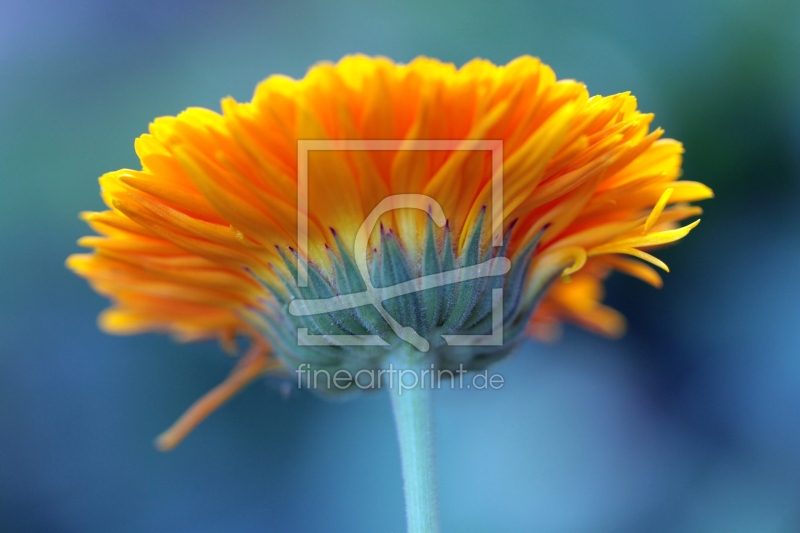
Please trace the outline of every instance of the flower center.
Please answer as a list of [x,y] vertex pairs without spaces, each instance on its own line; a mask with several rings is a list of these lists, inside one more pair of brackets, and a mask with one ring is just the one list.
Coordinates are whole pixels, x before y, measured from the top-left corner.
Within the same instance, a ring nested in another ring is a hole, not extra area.
[[[523,298],[523,289],[538,239],[529,242],[511,259],[506,256],[512,228],[506,232],[501,246],[493,247],[482,212],[459,254],[455,252],[449,223],[440,229],[429,220],[423,245],[418,253],[409,254],[400,235],[381,226],[379,244],[367,253],[363,263],[368,271],[365,280],[357,261],[334,230],[335,250],[326,245],[328,265],[304,261],[296,249],[279,250],[286,269],[273,267],[280,284],[263,283],[275,298],[266,302],[266,311],[253,315],[251,321],[273,345],[275,355],[290,367],[335,372],[345,369],[351,376],[360,371],[386,368],[388,356],[405,343],[411,345],[439,369],[460,370],[478,370],[503,357],[520,341],[538,298]],[[307,284],[301,287],[297,282],[299,268],[306,268]],[[349,387],[337,387],[338,392]]]

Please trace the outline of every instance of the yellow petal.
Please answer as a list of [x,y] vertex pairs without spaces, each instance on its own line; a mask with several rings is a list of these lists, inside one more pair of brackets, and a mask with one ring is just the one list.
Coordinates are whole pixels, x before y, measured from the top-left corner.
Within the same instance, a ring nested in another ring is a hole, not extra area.
[[663,287],[663,281],[660,275],[653,269],[649,266],[641,262],[624,258],[617,255],[608,254],[597,260],[601,260],[616,270],[637,278],[657,288]]
[[669,200],[674,190],[673,188],[667,188],[664,192],[652,210],[645,223],[642,233],[647,233],[650,229],[658,220]]
[[636,248],[616,247],[611,247],[609,246],[601,252],[594,250],[588,254],[590,257],[602,254],[623,254],[632,255],[657,266],[667,272],[669,272],[669,268],[664,262],[653,256]]
[[688,225],[677,229],[664,231],[613,241],[607,245],[603,245],[593,248],[589,254],[596,255],[602,253],[609,253],[608,249],[649,247],[671,243],[681,239],[700,223],[700,219]]

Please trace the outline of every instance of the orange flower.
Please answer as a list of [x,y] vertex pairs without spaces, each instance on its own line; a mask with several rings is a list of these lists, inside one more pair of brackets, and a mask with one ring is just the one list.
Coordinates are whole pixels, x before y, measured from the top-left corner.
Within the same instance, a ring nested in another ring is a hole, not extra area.
[[[677,222],[702,212],[688,203],[712,197],[711,189],[697,182],[680,181],[682,145],[649,128],[654,116],[637,111],[636,99],[628,94],[590,97],[583,83],[557,80],[552,70],[533,57],[522,57],[502,67],[477,59],[460,68],[423,57],[401,66],[385,58],[351,57],[313,67],[301,81],[274,75],[258,85],[252,103],[223,99],[221,114],[198,108],[155,120],[135,144],[143,170],[119,170],[99,178],[108,211],[82,214],[98,235],[79,241],[94,252],[70,257],[67,264],[115,303],[99,317],[102,329],[112,333],[168,332],[183,341],[216,338],[232,351],[236,336],[249,337],[253,348],[231,377],[233,385],[217,391],[161,442],[168,448],[213,408],[263,371],[296,363],[291,347],[277,345],[273,324],[281,324],[281,292],[291,300],[292,253],[284,254],[291,246],[335,292],[343,293],[334,277],[337,260],[344,263],[363,221],[383,199],[396,194],[423,194],[437,201],[448,219],[447,236],[440,232],[434,238],[438,252],[444,255],[443,239],[451,239],[455,263],[463,262],[476,227],[482,255],[489,249],[482,218],[492,200],[492,154],[485,150],[404,150],[401,142],[396,149],[311,151],[307,159],[308,203],[301,212],[307,219],[308,243],[298,242],[298,140],[498,140],[502,142],[503,212],[497,222],[509,240],[503,251],[513,264],[523,262],[524,284],[517,288],[528,331],[548,336],[563,319],[615,337],[623,332],[624,319],[601,303],[603,279],[611,270],[619,270],[659,287],[662,280],[649,263],[666,270],[667,266],[644,250],[681,240],[698,222],[679,228]],[[393,238],[408,269],[422,275],[429,217],[422,211],[392,210],[380,218],[384,228],[370,233],[371,264],[377,264]],[[571,283],[554,282],[563,273],[572,277]],[[524,254],[538,238],[534,257]]]

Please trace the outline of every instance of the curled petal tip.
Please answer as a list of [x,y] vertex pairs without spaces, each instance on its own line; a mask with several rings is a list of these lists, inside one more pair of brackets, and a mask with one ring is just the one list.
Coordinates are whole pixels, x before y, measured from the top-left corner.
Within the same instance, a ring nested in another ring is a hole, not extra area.
[[154,441],[154,445],[159,451],[163,452],[167,452],[173,449],[179,444],[180,440],[175,438],[167,432],[165,432],[157,437]]

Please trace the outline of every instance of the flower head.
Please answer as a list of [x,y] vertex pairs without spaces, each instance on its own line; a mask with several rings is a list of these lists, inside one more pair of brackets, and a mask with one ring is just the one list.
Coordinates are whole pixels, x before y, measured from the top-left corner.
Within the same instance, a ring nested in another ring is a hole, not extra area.
[[[582,83],[557,80],[552,70],[533,57],[522,57],[502,67],[477,59],[460,68],[423,57],[401,66],[386,59],[354,56],[313,67],[301,81],[275,75],[260,83],[250,104],[223,99],[221,114],[198,108],[155,120],[134,145],[143,169],[114,171],[99,178],[108,211],[82,214],[98,235],[79,241],[94,253],[70,257],[68,265],[114,302],[100,317],[101,327],[112,333],[168,332],[183,341],[216,338],[233,351],[236,337],[248,337],[252,346],[228,381],[195,406],[161,442],[169,448],[208,412],[253,378],[271,369],[309,364],[333,368],[378,367],[387,348],[407,341],[432,353],[439,366],[463,364],[475,369],[504,355],[526,333],[550,337],[565,320],[614,337],[623,332],[624,319],[602,303],[602,280],[615,269],[659,287],[662,280],[650,264],[667,271],[667,266],[647,251],[683,238],[699,221],[679,228],[679,221],[702,213],[688,202],[711,198],[711,190],[698,182],[680,181],[682,145],[649,128],[653,115],[640,113],[633,95],[590,96]],[[343,347],[340,342],[297,343],[299,330],[315,337],[360,336],[373,344]],[[356,141],[346,149],[299,150],[303,141]],[[449,336],[490,335],[502,326],[501,342],[444,342]],[[413,198],[416,204],[395,204],[375,211],[389,198]]]

